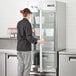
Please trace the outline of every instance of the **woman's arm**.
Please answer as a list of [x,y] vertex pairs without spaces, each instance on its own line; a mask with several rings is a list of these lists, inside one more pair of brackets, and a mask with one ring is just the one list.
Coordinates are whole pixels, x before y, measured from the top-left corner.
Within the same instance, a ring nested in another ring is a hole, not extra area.
[[34,38],[32,35],[32,28],[30,23],[28,22],[27,22],[25,30],[27,40],[32,43],[36,44],[38,39]]
[[44,43],[44,39],[40,39],[40,40],[37,39],[32,36],[32,28],[30,23],[28,22],[26,25],[25,31],[27,40],[31,43],[37,44],[35,43],[43,44]]

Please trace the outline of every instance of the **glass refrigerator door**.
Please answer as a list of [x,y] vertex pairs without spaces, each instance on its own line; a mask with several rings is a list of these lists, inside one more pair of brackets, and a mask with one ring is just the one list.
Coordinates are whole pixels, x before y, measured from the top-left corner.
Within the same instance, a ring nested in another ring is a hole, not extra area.
[[[40,11],[38,9],[38,12],[33,12],[31,16],[31,22],[33,30],[33,36],[38,39],[40,39]],[[40,57],[39,59],[40,55],[39,57],[40,53],[40,45],[38,44],[33,44],[32,47],[32,65],[39,66],[40,64]]]
[[54,30],[55,26],[55,12],[52,12],[48,10],[43,10],[41,11],[40,12],[40,24],[41,22],[40,27],[40,38],[43,38],[45,40],[44,44],[41,44],[40,47],[40,67],[41,71],[48,71],[55,72],[55,67],[56,61],[55,63],[56,54],[54,50],[54,34],[55,28]]

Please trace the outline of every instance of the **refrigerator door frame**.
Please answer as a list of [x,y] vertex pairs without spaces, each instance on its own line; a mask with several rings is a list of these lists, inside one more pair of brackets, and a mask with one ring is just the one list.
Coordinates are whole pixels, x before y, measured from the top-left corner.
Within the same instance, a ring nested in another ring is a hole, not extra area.
[[[40,10],[40,40],[42,37],[42,10]],[[40,72],[42,72],[42,44],[40,44]]]

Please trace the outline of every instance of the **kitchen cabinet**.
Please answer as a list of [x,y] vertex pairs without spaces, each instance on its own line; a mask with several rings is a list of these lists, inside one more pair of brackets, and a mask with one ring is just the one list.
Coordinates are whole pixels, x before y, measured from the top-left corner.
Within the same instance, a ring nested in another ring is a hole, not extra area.
[[76,51],[75,53],[76,49],[73,53],[73,49],[72,51],[60,52],[59,55],[59,76],[76,76]]
[[13,54],[6,54],[6,63],[7,69],[6,67],[7,72],[7,76],[17,76],[17,64],[18,66],[17,62],[18,64],[17,55]]
[[[18,11],[19,11],[24,8],[27,7],[28,7],[29,3],[28,5],[28,1],[23,1],[25,0],[21,1],[23,0],[8,0],[8,2],[4,0],[0,0],[0,9],[2,9],[0,13],[0,19],[1,17],[0,24],[0,38],[5,38],[9,37],[8,32],[8,28],[16,28],[17,27],[17,23],[21,18],[22,17]],[[6,10],[5,12],[5,8],[7,8]],[[9,11],[10,9],[10,12],[7,11]],[[4,3],[5,3],[5,4],[4,5]],[[10,6],[10,7],[9,8],[9,6]],[[11,8],[12,8],[13,9],[11,9]],[[13,12],[14,12],[14,13],[13,14]],[[11,14],[12,14],[12,15],[11,16]]]
[[5,54],[4,53],[0,53],[0,76],[5,76],[6,73],[5,68]]
[[17,76],[17,64],[18,66],[17,62],[18,63],[17,59],[17,55],[16,50],[12,50],[0,49],[0,76]]

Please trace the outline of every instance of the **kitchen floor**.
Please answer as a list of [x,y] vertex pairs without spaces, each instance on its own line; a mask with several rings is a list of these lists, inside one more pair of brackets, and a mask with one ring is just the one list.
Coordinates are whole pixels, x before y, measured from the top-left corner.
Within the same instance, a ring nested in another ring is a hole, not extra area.
[[42,72],[38,71],[38,66],[36,66],[31,69],[30,76],[56,76],[56,72]]

